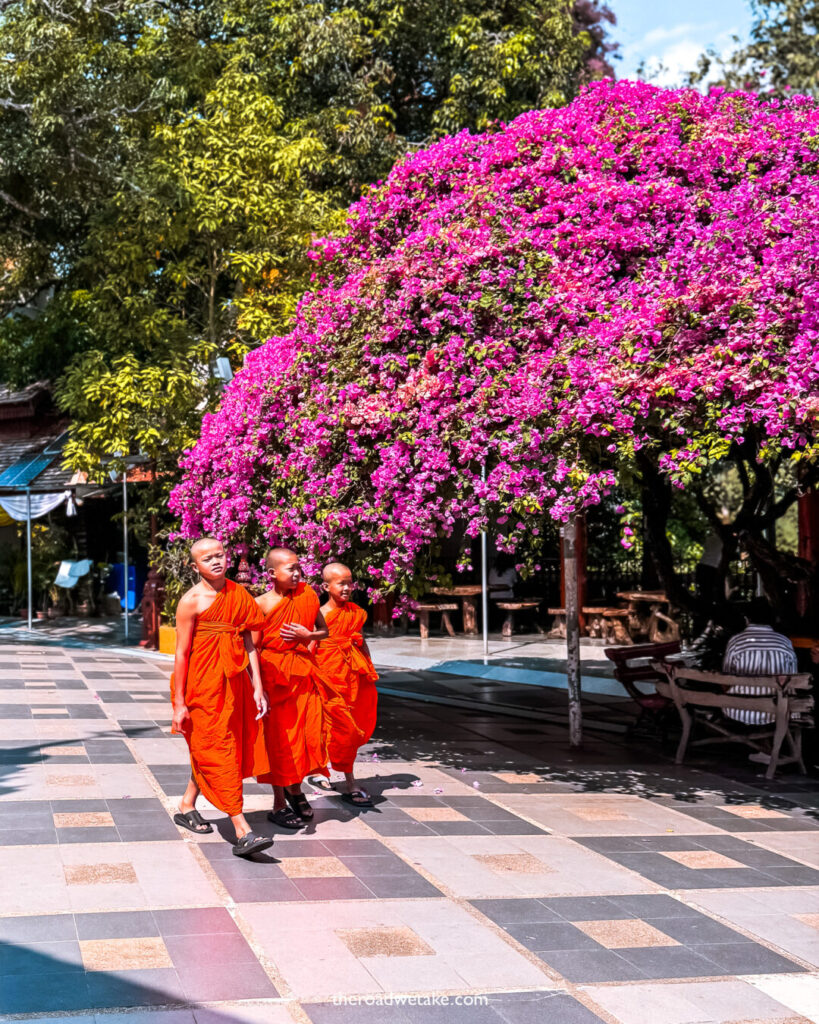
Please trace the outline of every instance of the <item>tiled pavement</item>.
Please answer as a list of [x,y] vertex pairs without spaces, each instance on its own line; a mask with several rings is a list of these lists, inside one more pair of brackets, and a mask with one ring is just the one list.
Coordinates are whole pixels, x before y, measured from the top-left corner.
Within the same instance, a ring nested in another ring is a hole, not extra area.
[[[0,1019],[143,1024],[463,1024],[715,1024],[819,1022],[819,803],[813,783],[788,775],[768,785],[742,762],[723,767],[730,777],[696,768],[674,769],[658,751],[627,748],[600,729],[579,754],[568,750],[562,724],[495,715],[489,710],[382,698],[379,729],[361,765],[376,806],[360,813],[320,789],[311,794],[316,821],[297,834],[283,834],[265,821],[270,794],[252,781],[245,786],[253,828],[277,836],[274,848],[250,863],[231,856],[229,823],[206,807],[218,830],[206,838],[180,832],[170,819],[188,775],[185,743],[169,734],[168,662],[110,651],[25,645],[0,651]],[[629,708],[607,701],[598,722],[623,721]]]

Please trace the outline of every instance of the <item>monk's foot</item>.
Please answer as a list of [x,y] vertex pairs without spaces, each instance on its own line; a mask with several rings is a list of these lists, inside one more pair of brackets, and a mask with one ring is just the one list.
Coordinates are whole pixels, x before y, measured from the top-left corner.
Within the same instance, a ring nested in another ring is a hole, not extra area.
[[303,821],[309,821],[313,819],[314,813],[305,795],[301,792],[292,793],[286,790],[285,794],[287,801],[295,814],[300,817]]
[[188,811],[181,810],[174,817],[174,822],[179,826],[197,834],[206,834],[214,832],[212,826],[202,818],[201,814],[194,808]]
[[247,833],[237,840],[232,849],[233,854],[239,857],[250,857],[257,853],[270,848],[274,842],[272,838],[256,836],[252,831]]
[[267,816],[268,821],[281,827],[288,829],[299,829],[303,827],[305,823],[301,817],[297,815],[288,807],[284,807],[269,812]]
[[342,794],[342,801],[356,807],[373,807],[372,801],[367,793],[357,788]]

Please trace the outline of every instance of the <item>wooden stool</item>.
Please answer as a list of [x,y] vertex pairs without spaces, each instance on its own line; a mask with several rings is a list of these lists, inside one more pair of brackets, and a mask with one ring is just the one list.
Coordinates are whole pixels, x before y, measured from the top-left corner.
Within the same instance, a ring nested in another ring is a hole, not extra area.
[[455,631],[452,625],[449,613],[458,609],[458,605],[454,603],[417,603],[414,610],[418,613],[421,639],[429,638],[429,619],[430,613],[438,612],[441,614],[442,628],[445,628],[450,637],[455,637]]
[[549,608],[547,613],[553,617],[552,627],[547,635],[547,639],[555,639],[566,640],[566,613],[564,608]]
[[502,628],[502,636],[510,639],[514,632],[514,621],[515,613],[522,610],[537,609],[540,604],[540,600],[505,600],[496,602],[498,608],[506,612],[506,616]]
[[609,608],[604,611],[603,615],[605,622],[608,627],[608,638],[611,643],[622,645],[633,645],[634,642],[626,627],[626,623],[630,616],[630,612],[626,609],[621,609]]
[[587,635],[591,638],[606,638],[608,633],[607,625],[603,616],[608,609],[605,607],[582,607],[582,613],[588,618],[587,627]]

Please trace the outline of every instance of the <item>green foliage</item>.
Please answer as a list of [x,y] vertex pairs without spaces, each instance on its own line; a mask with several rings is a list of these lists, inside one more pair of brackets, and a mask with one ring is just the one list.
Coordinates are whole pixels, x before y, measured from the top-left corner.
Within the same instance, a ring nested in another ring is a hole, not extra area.
[[0,7],[0,378],[19,383],[37,376],[59,380],[58,401],[75,422],[67,455],[72,465],[100,478],[116,452],[146,454],[157,482],[145,500],[144,512],[160,510],[180,453],[193,441],[202,412],[213,407],[221,391],[209,372],[214,358],[227,355],[236,368],[249,348],[284,326],[310,276],[307,251],[314,233],[328,234],[341,224],[348,204],[412,148],[449,131],[477,130],[533,106],[562,103],[572,96],[581,80],[606,72],[605,9],[590,0],[434,0],[340,0],[147,0],[104,0],[6,0]]
[[187,590],[196,583],[196,574],[190,558],[190,540],[168,542],[167,534],[163,534],[160,544],[152,545],[149,550],[149,564],[162,575],[165,587],[165,598],[162,613],[162,622],[175,626],[175,613],[180,599]]
[[694,83],[706,81],[732,89],[746,89],[768,92],[781,96],[789,92],[819,95],[819,50],[816,43],[819,30],[819,0],[752,0],[753,22],[749,42],[740,46],[736,37],[737,50],[725,59],[711,50],[700,58],[699,67],[692,77]]

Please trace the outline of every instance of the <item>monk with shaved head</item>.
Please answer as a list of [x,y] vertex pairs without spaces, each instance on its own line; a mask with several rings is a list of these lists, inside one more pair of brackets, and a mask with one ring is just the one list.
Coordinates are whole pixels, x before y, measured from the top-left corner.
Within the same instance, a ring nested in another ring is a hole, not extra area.
[[256,600],[264,619],[262,627],[253,633],[253,641],[259,651],[263,684],[271,712],[265,720],[265,740],[270,771],[257,776],[258,781],[273,784],[274,804],[268,819],[285,828],[298,828],[313,818],[313,811],[301,787],[303,779],[310,774],[328,775],[328,742],[330,731],[330,716],[355,731],[349,711],[319,671],[310,645],[325,638],[327,633],[316,593],[304,582],[298,555],[288,548],[271,548],[264,563],[273,588]]
[[318,665],[322,672],[331,682],[349,708],[361,735],[356,737],[349,729],[331,729],[329,748],[331,768],[345,774],[345,791],[341,798],[354,806],[365,807],[372,806],[369,796],[355,782],[354,763],[359,747],[370,739],[375,728],[377,713],[377,692],[375,684],[378,680],[362,630],[367,618],[366,611],[351,600],[354,587],[351,570],[345,565],[334,561],[323,569],[323,587],[330,599],[321,609],[329,635],[319,643],[316,654]]
[[176,611],[177,643],[171,689],[173,709],[172,732],[183,734],[189,746],[192,774],[174,822],[197,835],[214,831],[194,805],[200,793],[231,818],[237,835],[233,853],[244,858],[272,846],[271,838],[254,836],[243,814],[243,779],[256,773],[259,720],[267,711],[258,658],[249,633],[261,624],[262,617],[252,597],[240,586],[226,578],[227,560],[225,549],[219,540],[207,536],[192,544],[190,555],[201,580],[182,597]]

